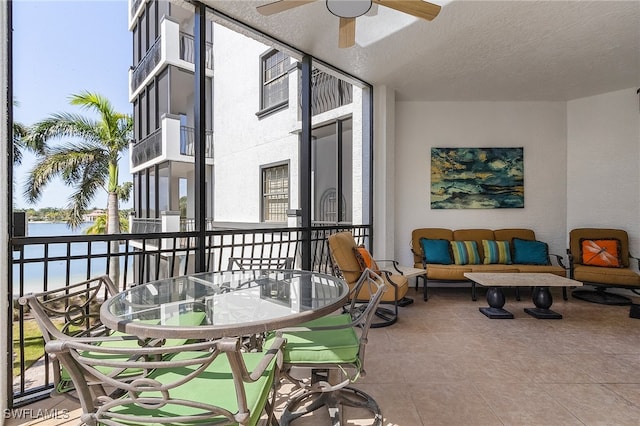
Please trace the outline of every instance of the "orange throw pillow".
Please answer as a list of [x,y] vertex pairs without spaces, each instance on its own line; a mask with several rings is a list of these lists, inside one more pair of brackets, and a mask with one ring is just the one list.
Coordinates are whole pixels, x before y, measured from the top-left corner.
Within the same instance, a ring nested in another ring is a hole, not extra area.
[[368,268],[374,271],[379,271],[378,266],[367,249],[362,245],[361,245],[354,248],[354,253],[363,272],[367,268]]
[[621,245],[619,239],[599,239],[595,240],[587,239],[581,239],[582,264],[591,266],[614,267],[618,268],[622,267],[621,256]]

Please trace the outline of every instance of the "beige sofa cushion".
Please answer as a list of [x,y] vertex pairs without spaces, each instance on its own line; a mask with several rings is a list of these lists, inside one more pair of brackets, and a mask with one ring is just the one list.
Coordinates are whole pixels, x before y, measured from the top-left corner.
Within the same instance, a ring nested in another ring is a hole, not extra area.
[[362,274],[360,265],[354,253],[354,249],[357,247],[355,241],[351,232],[341,232],[328,236],[328,244],[334,259],[341,271],[346,282],[351,286],[356,283]]
[[494,230],[495,241],[508,241],[511,245],[513,238],[517,238],[525,240],[536,240],[534,231],[530,229],[518,228],[511,229],[502,229]]
[[427,279],[442,280],[446,280],[457,281],[466,280],[466,277],[464,275],[465,272],[472,272],[471,265],[454,265],[456,264],[448,265],[432,264],[428,264],[426,269],[427,271]]
[[575,265],[574,274],[574,279],[580,281],[590,283],[588,282],[625,286],[640,286],[640,275],[631,269],[625,268],[612,268],[593,266]]
[[518,264],[512,266],[517,266],[518,271],[522,273],[551,273],[563,277],[567,277],[567,271],[563,268],[557,265],[528,265]]

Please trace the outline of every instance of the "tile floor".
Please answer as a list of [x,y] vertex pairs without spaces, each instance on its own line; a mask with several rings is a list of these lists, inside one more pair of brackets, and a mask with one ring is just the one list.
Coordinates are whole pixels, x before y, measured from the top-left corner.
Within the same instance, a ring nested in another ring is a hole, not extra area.
[[[371,330],[366,353],[367,376],[357,382],[357,387],[371,394],[382,408],[384,426],[458,425],[640,425],[640,319],[629,318],[629,307],[597,305],[573,299],[563,302],[559,289],[553,289],[554,303],[552,308],[564,316],[563,320],[537,320],[524,313],[522,309],[532,305],[525,291],[519,303],[508,290],[506,308],[515,314],[513,320],[491,320],[481,314],[477,307],[486,306],[482,291],[477,302],[471,302],[469,288],[431,290],[429,302],[423,302],[420,294],[416,294],[414,304],[401,309],[401,318],[395,326]],[[46,408],[69,409],[71,418],[33,422],[39,425],[74,425],[79,423],[79,409],[65,400],[50,399],[27,407],[34,410]],[[347,409],[348,424],[359,425],[372,424],[361,412]],[[328,424],[328,415],[323,412],[295,423],[301,425]],[[9,426],[25,424],[25,420],[8,419],[4,423]],[[286,398],[282,396],[278,409],[279,414]]]

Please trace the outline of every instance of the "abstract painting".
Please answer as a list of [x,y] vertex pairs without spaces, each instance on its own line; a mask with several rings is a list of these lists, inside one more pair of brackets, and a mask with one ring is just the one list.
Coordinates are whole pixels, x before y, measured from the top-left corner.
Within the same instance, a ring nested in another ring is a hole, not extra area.
[[523,147],[518,148],[431,148],[431,209],[479,209],[502,208],[524,208],[524,172]]

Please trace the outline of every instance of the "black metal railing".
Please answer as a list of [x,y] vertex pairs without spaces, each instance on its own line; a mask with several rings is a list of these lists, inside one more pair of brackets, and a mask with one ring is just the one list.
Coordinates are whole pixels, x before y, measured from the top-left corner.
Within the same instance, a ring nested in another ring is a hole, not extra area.
[[131,92],[135,91],[161,60],[161,37],[158,36],[151,48],[147,51],[145,55],[135,68],[132,74],[131,83]]
[[[313,69],[311,77],[311,109],[314,116],[333,109],[352,103],[353,99],[353,85],[336,77],[317,69]],[[301,107],[301,96],[300,94],[299,104]],[[301,95],[301,90],[298,91]]]
[[[195,131],[194,127],[182,126],[180,128],[180,155],[194,156],[195,152]],[[214,136],[212,130],[205,130],[205,154],[206,158],[214,158]]]
[[162,155],[163,151],[162,142],[162,129],[159,128],[137,143],[131,148],[131,161],[133,166],[136,167],[144,163],[152,160]]
[[[13,280],[11,291],[16,332],[12,339],[18,342],[14,348],[18,372],[15,376],[11,407],[20,406],[48,396],[52,380],[47,355],[43,359],[43,365],[39,366],[39,374],[30,374],[26,367],[25,348],[25,321],[32,321],[27,310],[16,302],[19,297],[31,292],[40,292],[67,286],[73,283],[104,274],[112,276],[121,290],[134,285],[168,277],[183,275],[195,272],[194,260],[197,252],[199,233],[193,232],[159,233],[141,233],[131,234],[103,235],[78,235],[59,237],[21,237],[10,240],[13,250]],[[305,228],[278,228],[248,229],[217,229],[205,232],[205,268],[209,271],[226,270],[229,258],[295,258],[295,267],[302,265],[301,250]],[[348,230],[352,232],[358,243],[368,243],[372,228],[368,225],[355,226],[351,225],[335,226],[313,226],[311,233],[311,270],[330,274],[331,268],[326,241],[327,236],[339,231]],[[117,242],[117,250],[112,249],[112,242]],[[117,277],[115,269],[117,263]]]

